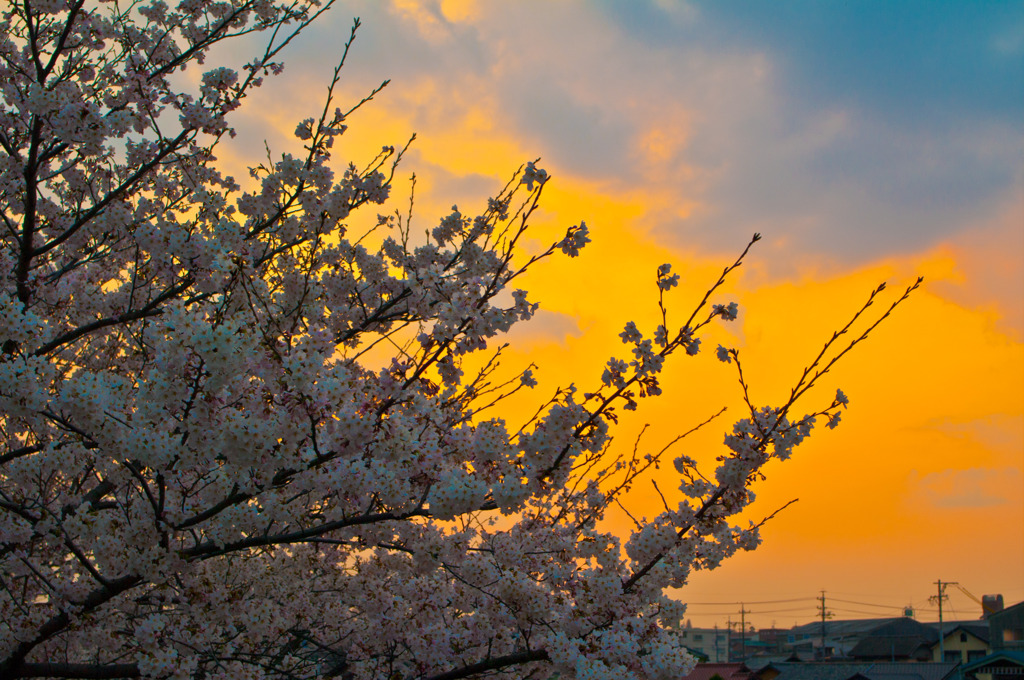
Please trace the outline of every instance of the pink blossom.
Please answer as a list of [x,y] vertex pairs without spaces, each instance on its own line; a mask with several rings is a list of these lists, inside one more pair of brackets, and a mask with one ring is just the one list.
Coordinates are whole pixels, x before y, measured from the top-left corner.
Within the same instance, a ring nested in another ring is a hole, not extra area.
[[[455,209],[419,241],[397,217],[371,218],[390,197],[395,146],[344,165],[331,158],[332,140],[347,129],[333,80],[318,115],[297,122],[295,146],[253,163],[245,188],[216,169],[215,146],[250,89],[283,69],[273,55],[306,28],[321,6],[316,0],[189,0],[130,4],[39,1],[3,5],[0,68],[4,154],[0,155],[0,207],[6,219],[0,288],[0,570],[7,586],[0,593],[0,676],[37,675],[43,662],[57,675],[236,678],[433,678],[468,668],[480,676],[666,680],[687,674],[694,662],[674,634],[685,609],[665,592],[760,540],[758,529],[729,523],[755,500],[749,486],[770,459],[787,459],[820,417],[834,428],[848,401],[840,390],[828,406],[796,420],[792,403],[750,409],[728,432],[714,473],[681,454],[672,462],[680,477],[671,506],[620,538],[604,530],[607,511],[667,457],[611,444],[618,411],[662,392],[658,377],[673,355],[697,355],[700,330],[716,316],[735,320],[738,307],[697,303],[683,329],[672,335],[666,294],[679,283],[668,264],[657,269],[659,322],[653,334],[628,321],[620,337],[633,353],[550,393],[525,425],[501,413],[507,398],[539,384],[531,365],[506,371],[495,353],[508,331],[539,308],[513,281],[551,257],[575,257],[591,238],[583,221],[529,255],[519,250],[528,216],[550,176],[532,162],[475,217]],[[197,86],[179,76],[233,36],[262,31],[271,43],[239,73],[226,65],[205,70]],[[833,366],[818,357],[792,392],[800,395]],[[369,235],[345,225],[368,215]]]

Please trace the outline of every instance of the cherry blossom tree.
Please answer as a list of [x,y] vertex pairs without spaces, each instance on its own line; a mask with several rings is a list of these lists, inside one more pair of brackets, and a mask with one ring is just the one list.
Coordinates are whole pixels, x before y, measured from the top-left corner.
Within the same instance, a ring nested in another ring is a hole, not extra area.
[[[697,355],[706,325],[737,318],[737,305],[712,301],[716,290],[748,254],[745,249],[683,319],[670,319],[666,297],[679,279],[666,264],[653,277],[662,323],[648,334],[626,323],[624,355],[544,400],[527,424],[511,424],[497,414],[506,396],[535,385],[530,369],[507,375],[499,369],[500,335],[538,309],[514,281],[542,259],[577,253],[590,239],[582,222],[539,253],[519,247],[549,177],[533,163],[525,164],[476,217],[454,211],[423,237],[400,215],[372,217],[361,207],[386,203],[401,150],[389,147],[363,165],[337,166],[330,153],[351,112],[335,104],[338,70],[318,115],[297,123],[295,149],[254,167],[244,187],[216,169],[214,150],[249,91],[282,69],[278,53],[329,6],[312,0],[182,0],[174,9],[155,1],[10,0],[0,18],[0,216],[3,228],[0,334],[0,676],[78,678],[365,678],[449,680],[472,677],[678,678],[693,662],[672,636],[685,610],[664,591],[758,541],[758,526],[730,523],[754,498],[748,487],[770,458],[785,459],[821,419],[834,427],[847,400],[842,393],[807,415],[795,415],[794,403],[919,284],[871,319],[865,314],[881,287],[810,363],[783,404],[772,407],[751,404],[736,349],[718,348],[719,358],[736,366],[749,413],[729,430],[716,470],[704,476],[688,456],[674,456],[681,500],[622,538],[607,531],[606,512],[670,450],[645,455],[609,446],[617,411],[660,393],[658,378],[667,357]],[[268,36],[265,49],[239,68],[202,66],[214,46],[258,31]]]

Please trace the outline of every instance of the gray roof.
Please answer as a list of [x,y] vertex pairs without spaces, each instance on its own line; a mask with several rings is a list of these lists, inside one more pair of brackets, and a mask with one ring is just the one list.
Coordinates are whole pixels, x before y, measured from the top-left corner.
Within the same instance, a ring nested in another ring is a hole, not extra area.
[[923,638],[915,636],[899,636],[877,637],[873,636],[860,641],[849,651],[849,657],[866,660],[877,659],[881,660],[890,659],[904,659],[916,657],[932,656],[930,651],[932,643]]
[[944,663],[927,662],[923,663],[874,663],[863,673],[872,680],[945,680],[957,676],[956,670],[959,664],[955,663]]
[[752,670],[757,671],[761,670],[771,664],[786,662],[800,662],[799,655],[792,653],[788,654],[784,654],[764,656],[755,656],[747,658],[744,663]]
[[[865,633],[881,625],[898,620],[902,617],[891,617],[887,618],[842,620],[836,621],[825,621],[825,637],[842,637],[850,635],[856,635]],[[820,635],[822,622],[816,622],[793,627],[788,633],[796,636],[809,634],[815,637]]]
[[879,626],[869,631],[869,636],[888,637],[901,637],[912,636],[921,637],[931,641],[937,641],[939,637],[938,631],[934,628],[910,618],[899,618]]
[[957,663],[850,663],[822,662],[795,663],[778,662],[769,666],[780,673],[776,680],[851,680],[855,678],[869,680],[950,680],[956,677],[955,671]]
[[[942,629],[947,636],[959,630],[967,632],[986,643],[989,643],[989,625],[987,621],[956,621],[952,622],[943,622]],[[938,628],[938,624],[931,624],[933,627]]]
[[938,641],[939,634],[936,629],[908,618],[900,618],[884,624],[873,629],[856,644],[849,652],[849,656],[864,660],[883,660],[921,656],[931,656],[930,646]]

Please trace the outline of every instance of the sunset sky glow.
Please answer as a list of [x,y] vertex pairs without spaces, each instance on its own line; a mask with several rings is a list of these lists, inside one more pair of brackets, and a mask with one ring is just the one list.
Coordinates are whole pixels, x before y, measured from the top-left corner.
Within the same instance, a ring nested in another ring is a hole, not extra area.
[[[579,258],[544,261],[523,283],[543,311],[509,337],[508,370],[536,363],[540,385],[529,397],[537,404],[559,385],[593,386],[608,358],[629,354],[617,336],[629,319],[649,333],[657,322],[656,267],[670,262],[683,280],[668,299],[670,320],[680,323],[756,231],[765,238],[713,302],[738,301],[742,313],[732,325],[714,324],[698,357],[674,357],[663,375],[664,396],[642,401],[638,413],[623,420],[617,443],[630,448],[643,423],[651,423],[640,444],[653,451],[725,406],[722,418],[677,446],[711,468],[724,432],[744,411],[735,369],[714,359],[717,343],[738,348],[757,404],[781,404],[805,365],[882,280],[890,285],[886,305],[922,274],[925,286],[806,396],[799,413],[826,406],[840,387],[852,401],[836,431],[821,428],[786,464],[769,464],[751,519],[758,519],[799,497],[764,528],[762,546],[707,573],[696,573],[682,592],[694,625],[724,625],[746,602],[748,611],[755,626],[789,626],[814,620],[821,589],[837,619],[895,615],[914,605],[921,620],[935,620],[935,580],[957,581],[974,594],[1002,593],[1008,605],[1024,600],[1024,4],[1017,2],[735,2],[627,1],[342,0],[283,55],[287,70],[253,95],[232,121],[239,137],[219,151],[223,166],[240,177],[264,156],[263,138],[274,153],[302,149],[291,133],[302,119],[316,114],[354,17],[363,23],[344,71],[339,105],[353,104],[387,77],[392,84],[354,115],[335,155],[364,166],[382,146],[418,136],[399,169],[389,210],[407,208],[410,173],[417,173],[414,232],[429,228],[454,205],[474,215],[523,162],[535,159],[552,175],[536,220],[534,248],[583,220],[594,239]],[[981,607],[951,587],[947,618],[977,619]],[[630,500],[638,514],[655,515],[662,504],[648,482]],[[662,490],[676,486],[670,463],[655,474]],[[230,54],[237,67],[251,55]]]

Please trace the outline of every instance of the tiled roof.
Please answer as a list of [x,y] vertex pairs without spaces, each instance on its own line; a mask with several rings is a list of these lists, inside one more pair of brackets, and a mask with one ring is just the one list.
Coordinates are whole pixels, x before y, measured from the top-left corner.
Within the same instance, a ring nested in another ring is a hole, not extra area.
[[800,662],[800,657],[795,653],[791,652],[786,654],[750,657],[744,663],[753,671],[758,671],[770,664],[784,662]]
[[776,680],[848,680],[860,671],[869,666],[868,664],[831,663],[814,662],[782,662],[771,664],[767,667],[779,673]]
[[924,663],[875,663],[863,671],[864,675],[871,680],[943,680],[956,677],[957,663],[940,663],[926,662]]
[[774,663],[769,666],[779,673],[776,680],[949,680],[954,677],[957,664],[951,663],[856,663],[811,662],[807,663]]
[[[908,618],[902,618],[886,623],[872,630],[849,651],[849,656],[862,660],[906,658],[925,654],[927,649],[939,640],[939,634],[936,629]],[[930,650],[926,655],[930,656]]]
[[937,641],[939,636],[937,631],[932,627],[910,618],[898,618],[868,631],[870,636],[919,636],[931,641]]
[[850,650],[849,657],[866,660],[875,659],[888,659],[897,658],[904,659],[925,654],[924,650],[930,650],[932,642],[922,637],[916,636],[871,636],[861,640]]
[[741,663],[699,663],[692,672],[680,680],[709,680],[716,674],[720,676],[725,680],[746,680],[751,677],[748,667]]
[[989,626],[987,621],[973,621],[965,622],[962,621],[958,622],[949,622],[944,624],[942,628],[947,636],[959,630],[967,632],[984,642],[988,643],[989,639]]
[[[892,617],[890,618],[825,621],[825,633],[827,637],[832,637],[862,634],[879,626],[900,619]],[[793,627],[788,633],[799,638],[800,635],[807,634],[817,637],[821,631],[821,622],[816,622]]]

